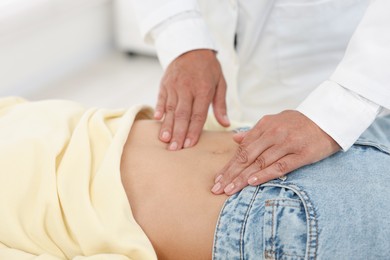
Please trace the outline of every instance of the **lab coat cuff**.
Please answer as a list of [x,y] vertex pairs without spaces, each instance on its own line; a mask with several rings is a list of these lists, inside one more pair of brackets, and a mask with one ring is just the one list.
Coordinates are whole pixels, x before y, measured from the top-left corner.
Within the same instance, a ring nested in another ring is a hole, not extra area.
[[[365,73],[357,71],[353,68],[348,67],[347,65],[341,64],[336,70],[331,77],[331,80],[336,82],[342,86],[349,89],[370,100],[371,100],[385,108],[390,109],[390,91],[388,85],[388,80],[390,80],[390,76],[387,76],[387,78],[380,79],[373,77],[368,77]],[[388,67],[384,66],[381,68],[377,67],[376,70],[381,70]]]
[[381,107],[377,104],[349,90],[344,88],[335,82],[331,81],[326,81],[317,88],[298,106],[297,110],[309,118],[338,143],[343,151],[347,151],[355,142],[359,137],[372,123],[380,111]]
[[155,45],[159,61],[165,70],[172,61],[181,55],[191,50],[206,49],[217,51],[216,45],[212,38],[211,34],[202,18],[191,18],[172,23],[163,30],[159,32],[155,40]]

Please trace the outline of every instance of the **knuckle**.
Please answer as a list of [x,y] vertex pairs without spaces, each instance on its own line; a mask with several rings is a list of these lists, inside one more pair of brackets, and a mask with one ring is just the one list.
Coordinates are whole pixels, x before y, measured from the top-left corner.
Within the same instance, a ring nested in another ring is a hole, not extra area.
[[214,90],[210,85],[202,84],[199,88],[196,93],[198,97],[199,98],[206,101],[210,100]]
[[254,163],[256,167],[260,170],[264,169],[266,164],[265,165],[265,160],[264,156],[261,155],[257,157]]
[[312,146],[303,140],[299,139],[298,139],[296,143],[290,143],[291,145],[291,149],[293,152],[294,153],[303,156],[305,156],[316,152],[315,148],[316,147]]
[[214,89],[216,87],[216,83],[215,85],[212,81],[205,79],[203,79],[198,82],[198,90],[204,93],[207,93],[211,90],[209,89]]
[[288,163],[285,161],[282,160],[280,161],[275,162],[275,166],[276,170],[277,171],[279,176],[281,176],[287,173],[288,171]]
[[191,116],[191,121],[200,122],[201,122],[205,121],[206,115],[202,113],[193,113]]
[[307,135],[304,135],[300,133],[298,133],[294,131],[295,132],[290,132],[286,138],[289,142],[294,143],[297,145],[302,146],[300,147],[306,146]]
[[301,144],[301,142],[300,138],[296,135],[293,135],[291,134],[285,137],[285,142],[288,143],[292,143],[297,144],[295,143]]
[[185,110],[179,110],[175,112],[175,119],[178,120],[182,120],[189,121],[190,115],[189,116],[189,111]]
[[244,164],[248,162],[248,153],[246,149],[241,145],[240,145],[237,150],[235,156],[236,160],[240,163]]
[[276,127],[272,128],[271,133],[272,135],[277,136],[283,136],[286,132],[287,134],[286,128],[280,125],[278,126],[274,126]]
[[167,104],[166,107],[166,111],[169,112],[174,112],[176,110],[176,106],[172,104]]

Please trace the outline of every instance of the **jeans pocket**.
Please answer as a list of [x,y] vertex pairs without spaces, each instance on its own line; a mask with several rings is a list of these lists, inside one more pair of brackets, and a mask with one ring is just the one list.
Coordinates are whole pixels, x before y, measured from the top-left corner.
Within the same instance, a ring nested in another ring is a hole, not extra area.
[[307,230],[305,209],[303,203],[297,199],[272,199],[266,201],[265,205],[264,222],[264,259],[274,259],[293,260],[304,259],[305,257],[307,238]]

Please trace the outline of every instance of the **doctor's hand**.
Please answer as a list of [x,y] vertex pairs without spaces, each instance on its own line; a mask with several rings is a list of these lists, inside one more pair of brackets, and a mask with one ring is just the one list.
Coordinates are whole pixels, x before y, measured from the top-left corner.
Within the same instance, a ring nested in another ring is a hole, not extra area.
[[206,120],[209,107],[212,102],[214,114],[218,122],[223,126],[229,126],[229,121],[227,116],[225,99],[226,95],[226,83],[222,73],[221,67],[214,51],[203,49],[188,52],[175,59],[168,67],[161,81],[159,94],[154,116],[158,120],[162,120],[162,125],[159,134],[159,139],[164,142],[169,143],[168,149],[173,151],[194,146],[198,141],[203,127]]
[[339,145],[312,121],[304,115],[297,111],[284,111],[278,114],[265,116],[249,131],[235,134],[233,138],[240,145],[235,155],[225,167],[216,175],[215,182],[212,192],[216,194],[220,194],[225,193],[229,195],[236,193],[248,185],[258,185],[283,176],[296,169],[323,159],[340,150]]

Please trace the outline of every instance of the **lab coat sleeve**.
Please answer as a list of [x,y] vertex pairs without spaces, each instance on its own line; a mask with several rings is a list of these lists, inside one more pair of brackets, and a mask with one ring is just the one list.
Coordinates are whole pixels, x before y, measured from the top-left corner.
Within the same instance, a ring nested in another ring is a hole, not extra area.
[[323,83],[308,96],[296,109],[306,115],[328,134],[345,150],[351,147],[360,135],[372,124],[382,107],[390,109],[390,17],[389,13],[390,7],[390,0],[372,0],[363,18],[352,37],[349,43],[344,57],[329,80]]
[[211,34],[202,16],[196,0],[134,0],[134,4],[141,33],[145,41],[150,43],[154,43],[160,63],[164,69],[176,58],[182,54],[189,51],[199,49],[206,49],[217,50],[216,45],[212,38]]

